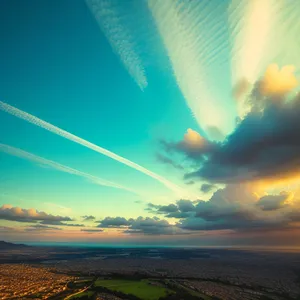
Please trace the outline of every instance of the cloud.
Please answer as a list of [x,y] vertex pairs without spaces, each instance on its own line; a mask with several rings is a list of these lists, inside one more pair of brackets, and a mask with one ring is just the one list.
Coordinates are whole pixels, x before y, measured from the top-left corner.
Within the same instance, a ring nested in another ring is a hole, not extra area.
[[[274,51],[277,51],[278,45],[278,40],[274,46],[272,37],[275,26],[279,20],[278,15],[279,2],[275,0],[265,1],[253,0],[255,1],[246,1],[232,0],[228,8],[229,30],[231,37],[232,48],[231,52],[233,81],[235,84],[241,77],[253,84],[265,67],[274,57]],[[258,29],[257,24],[261,24]]]
[[224,63],[224,59],[227,55],[228,47],[227,41],[223,38],[227,35],[226,27],[222,24],[227,17],[227,6],[226,1],[218,1],[218,4],[211,1],[177,1],[167,0],[163,1],[153,0],[148,0],[148,6],[151,12],[170,62],[175,79],[182,94],[195,119],[201,127],[205,129],[210,126],[215,126],[223,129],[226,133],[232,129],[224,111],[225,103],[221,96],[215,93],[215,89],[211,88],[217,83],[221,72],[218,72]]
[[283,96],[288,93],[295,88],[298,84],[297,79],[294,74],[295,70],[295,67],[290,65],[282,67],[281,71],[277,64],[271,64],[267,69],[263,78],[262,78],[260,87],[261,89],[261,93],[266,96]]
[[170,218],[186,218],[192,215],[196,208],[194,204],[198,202],[199,201],[193,202],[195,201],[181,199],[176,202],[176,204],[162,205],[156,205],[151,203],[147,203],[149,204],[145,210],[152,212],[150,213],[159,214],[163,214],[165,217]]
[[[234,84],[243,77],[253,85],[260,75],[264,72],[268,65],[275,62],[282,66],[293,63],[299,70],[300,64],[298,57],[299,49],[299,42],[297,32],[299,32],[300,26],[299,18],[297,16],[299,9],[299,5],[297,1],[278,1],[274,0],[262,1],[257,0],[253,1],[246,1],[232,0],[228,8],[229,31],[231,38],[232,50],[231,48],[232,72],[232,82]],[[246,107],[242,105],[240,114],[244,115]],[[275,87],[276,93],[278,92],[278,87]],[[271,88],[272,94],[275,89]],[[260,23],[260,26],[255,26]]]
[[168,204],[170,205],[163,206],[159,206],[158,211],[158,212],[169,213],[175,212],[179,210],[178,209],[177,206],[173,204]]
[[1,207],[0,208],[0,219],[21,222],[36,222],[40,221],[47,222],[55,222],[68,221],[72,221],[71,217],[66,217],[57,215],[53,215],[40,211],[38,211],[32,208],[30,209],[25,209],[18,207],[14,207],[10,205],[6,204]]
[[[250,112],[238,125],[235,131],[227,138],[225,142],[214,149],[198,170],[187,175],[186,178],[192,178],[199,177],[208,181],[225,183],[232,182],[250,181],[264,179],[284,179],[296,175],[300,170],[299,164],[300,158],[300,144],[298,136],[298,132],[300,129],[300,97],[298,96],[290,101],[275,102],[267,99],[266,107],[260,112]],[[193,159],[195,155],[189,157]]]
[[211,191],[215,186],[212,184],[205,183],[204,185],[203,183],[200,189],[202,192],[207,193]]
[[284,207],[286,203],[290,198],[290,194],[285,192],[280,193],[282,194],[276,195],[267,195],[260,198],[256,205],[260,207],[261,209],[266,211],[277,210]]
[[206,140],[197,132],[189,128],[184,136],[183,143],[187,148],[191,148],[202,149],[206,143]]
[[176,203],[165,206],[160,205],[156,205],[149,203],[148,206],[154,214],[162,214],[167,218],[177,218],[178,222],[174,226],[184,231],[178,231],[187,234],[191,232],[204,231],[226,231],[236,232],[245,231],[249,232],[272,231],[298,228],[300,219],[300,198],[295,198],[293,193],[282,192],[278,194],[259,196],[256,187],[251,184],[229,184],[224,188],[216,190],[208,201],[199,200],[194,201],[183,199],[176,201]]
[[80,231],[92,234],[93,233],[100,233],[104,231],[104,230],[97,228],[99,229],[95,228],[83,228],[85,229],[81,229]]
[[[261,81],[258,81],[254,86],[252,91],[249,95],[248,100],[250,110],[246,116],[237,122],[235,130],[227,136],[225,140],[221,142],[209,141],[202,137],[196,132],[189,129],[180,142],[171,142],[161,141],[165,151],[169,153],[173,152],[184,157],[187,162],[191,164],[190,167],[184,177],[187,180],[193,180],[197,179],[205,180],[208,184],[223,183],[232,183],[264,180],[267,182],[287,180],[300,177],[300,144],[298,136],[300,129],[300,94],[290,98],[278,95],[266,96],[261,93]],[[282,83],[285,84],[284,78]]]
[[95,217],[91,215],[84,215],[86,216],[82,216],[80,217],[84,220],[82,221],[90,221],[95,220]]
[[96,227],[105,228],[117,228],[124,229],[122,233],[131,234],[157,235],[164,235],[183,234],[185,231],[173,225],[169,224],[169,222],[156,217],[151,218],[149,217],[144,217],[141,216],[133,220],[133,218],[127,219],[123,217],[117,217],[113,218],[111,217],[107,217],[103,220],[99,222],[101,223]]
[[[143,62],[138,52],[138,45],[134,38],[133,32],[124,23],[124,13],[121,13],[119,2],[111,0],[110,1],[104,0],[86,0],[87,3],[91,11],[94,15],[101,29],[108,40],[111,46],[118,56],[127,71],[141,89],[142,90],[146,88],[148,83],[147,82],[146,74]],[[129,16],[127,16],[128,21],[134,19],[135,15],[133,13]]]
[[189,200],[188,200],[180,199],[182,200],[178,200],[176,204],[177,204],[178,210],[182,212],[190,212],[195,210],[194,202],[193,202]]
[[[173,191],[180,194],[185,194],[185,191],[178,186],[159,175],[133,162],[110,151],[94,144],[77,136],[55,126],[32,115],[16,108],[10,105],[0,101],[0,110],[1,110],[17,117],[42,128],[67,139],[90,149],[94,151],[109,157],[132,168],[137,170],[155,179],[163,184],[168,188]],[[135,192],[129,189],[128,190],[135,193]]]
[[214,230],[254,231],[261,230],[274,230],[290,228],[297,228],[297,223],[300,219],[300,211],[299,200],[288,201],[293,196],[283,192],[277,195],[272,195],[264,196],[259,198],[255,192],[255,189],[249,185],[229,185],[223,189],[218,189],[208,201],[199,201],[195,207],[195,214],[180,220],[177,224],[178,227],[187,230],[201,231]]
[[131,221],[131,224],[127,232],[128,233],[141,233],[147,235],[169,235],[181,233],[181,230],[176,227],[176,226],[169,224],[166,220],[162,220],[157,218],[142,217],[138,217],[137,219]]
[[122,217],[106,217],[106,218],[100,221],[96,221],[100,224],[96,227],[105,228],[115,228],[126,227],[130,225],[130,220],[128,220]]
[[161,144],[164,150],[168,153],[179,152],[187,156],[198,160],[203,158],[206,154],[208,154],[215,149],[217,143],[209,141],[203,137],[197,132],[189,128],[184,135],[183,140],[175,143],[162,140]]

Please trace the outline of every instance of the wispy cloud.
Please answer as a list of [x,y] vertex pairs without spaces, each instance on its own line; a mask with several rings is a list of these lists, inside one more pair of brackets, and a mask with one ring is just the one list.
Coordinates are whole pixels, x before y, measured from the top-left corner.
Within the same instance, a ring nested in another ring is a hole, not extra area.
[[[281,68],[285,65],[294,65],[296,69],[300,68],[300,62],[298,54],[300,50],[300,39],[299,35],[300,25],[298,14],[300,7],[300,1],[287,1],[267,0],[263,1],[257,0],[250,1],[244,0],[232,0],[228,10],[229,29],[231,37],[232,55],[232,83],[234,87],[239,83],[249,83],[248,91],[251,91],[251,87],[263,74],[268,65],[275,63]],[[249,108],[243,99],[239,99],[239,113],[242,117],[248,112]],[[248,94],[244,94],[244,97]]]
[[272,0],[261,1],[259,0],[248,1],[232,0],[228,10],[229,25],[230,29],[232,46],[232,73],[234,85],[240,78],[244,78],[253,84],[258,78],[260,72],[264,71],[269,62],[265,62],[270,56],[269,52],[271,39],[271,33],[276,20],[278,5],[275,4],[280,1]]
[[120,10],[120,3],[113,0],[85,0],[94,15],[99,25],[109,42],[111,46],[118,56],[130,75],[142,90],[148,86],[145,69],[141,58],[138,52],[138,48],[134,38],[134,35],[126,25],[124,21],[125,17]]
[[4,152],[8,154],[22,158],[42,165],[47,166],[62,172],[67,173],[81,177],[82,177],[93,183],[103,186],[107,186],[116,188],[121,189],[135,193],[137,193],[129,188],[128,188],[95,176],[89,174],[58,163],[41,157],[25,151],[5,144],[0,144],[0,151]]
[[225,28],[220,16],[224,15],[224,4],[220,1],[212,8],[211,1],[190,1],[168,0],[161,1],[153,0],[148,0],[148,5],[151,11],[164,44],[178,85],[186,101],[198,123],[204,129],[210,126],[220,127],[229,130],[229,125],[222,116],[226,115],[223,111],[222,105],[210,87],[215,87],[216,82],[210,85],[208,73],[218,68],[226,61],[227,57],[224,52],[228,49],[227,44]]
[[0,110],[4,111],[8,113],[26,121],[42,128],[65,138],[99,153],[109,157],[132,168],[137,170],[157,180],[163,184],[171,190],[179,194],[186,194],[186,192],[178,186],[161,176],[133,162],[110,151],[94,144],[77,136],[55,126],[32,115],[10,105],[0,101]]

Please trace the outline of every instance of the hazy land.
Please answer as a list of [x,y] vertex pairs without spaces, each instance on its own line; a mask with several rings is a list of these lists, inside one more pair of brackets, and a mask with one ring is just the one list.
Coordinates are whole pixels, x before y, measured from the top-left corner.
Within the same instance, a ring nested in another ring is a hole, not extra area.
[[234,299],[275,299],[279,300],[290,299],[299,299],[300,291],[299,269],[300,253],[296,252],[266,251],[254,251],[230,249],[172,248],[122,248],[102,247],[30,246],[13,244],[1,242],[0,252],[0,299],[138,299],[147,300],[170,299]]

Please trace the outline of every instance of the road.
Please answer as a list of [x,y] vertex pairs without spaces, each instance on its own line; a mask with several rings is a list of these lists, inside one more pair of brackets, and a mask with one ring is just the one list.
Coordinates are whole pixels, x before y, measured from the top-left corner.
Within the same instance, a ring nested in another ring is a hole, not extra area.
[[66,300],[67,300],[74,296],[84,292],[90,288],[97,279],[97,278],[93,280],[91,284],[87,287],[75,293],[70,295],[63,299]]

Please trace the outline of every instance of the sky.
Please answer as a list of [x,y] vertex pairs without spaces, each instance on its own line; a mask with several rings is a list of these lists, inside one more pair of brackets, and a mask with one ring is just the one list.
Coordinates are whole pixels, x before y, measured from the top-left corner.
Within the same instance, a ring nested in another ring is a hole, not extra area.
[[200,0],[144,0],[77,0],[1,0],[0,9],[0,239],[15,242],[68,242],[108,244],[195,246],[299,246],[300,202],[299,176],[300,162],[299,116],[300,108],[299,84],[300,52],[299,22],[300,2],[284,0]]

